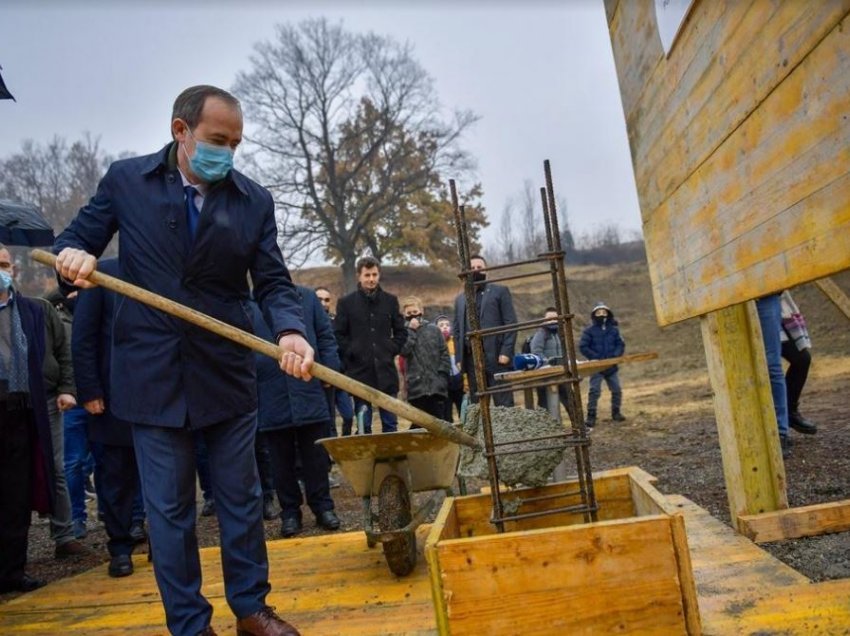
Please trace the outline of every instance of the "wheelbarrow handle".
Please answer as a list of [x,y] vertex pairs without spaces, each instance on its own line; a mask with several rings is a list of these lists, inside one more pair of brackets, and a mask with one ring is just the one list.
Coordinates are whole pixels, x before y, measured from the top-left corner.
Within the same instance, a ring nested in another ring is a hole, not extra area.
[[[254,335],[181,304],[119,279],[94,270],[87,280],[93,283],[165,312],[274,359],[279,361],[281,353],[278,346]],[[474,438],[456,427],[425,412],[318,363],[314,362],[311,371],[312,375],[322,381],[352,394],[419,425],[435,435],[472,448],[479,446]],[[56,256],[44,250],[33,249],[30,256],[34,261],[55,268]]]

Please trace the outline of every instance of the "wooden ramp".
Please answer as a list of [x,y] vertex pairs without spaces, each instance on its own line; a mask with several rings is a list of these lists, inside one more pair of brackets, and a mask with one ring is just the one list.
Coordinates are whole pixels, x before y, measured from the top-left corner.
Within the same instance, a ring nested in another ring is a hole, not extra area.
[[[413,574],[400,580],[389,573],[379,548],[368,550],[363,532],[268,542],[273,591],[267,601],[307,636],[342,634],[348,635],[437,634],[425,561],[421,558]],[[850,579],[814,584],[685,498],[673,495],[666,501],[684,512],[704,633],[718,635],[736,634],[783,635],[841,634],[850,633]],[[56,582],[0,606],[0,633],[33,634],[165,634],[163,613],[150,565],[140,556],[135,559],[136,574],[124,579],[109,579],[105,565],[75,577]],[[233,634],[235,622],[224,600],[218,549],[203,549],[204,592],[215,607],[214,626],[219,634]],[[421,550],[428,527],[420,527],[418,542]]]

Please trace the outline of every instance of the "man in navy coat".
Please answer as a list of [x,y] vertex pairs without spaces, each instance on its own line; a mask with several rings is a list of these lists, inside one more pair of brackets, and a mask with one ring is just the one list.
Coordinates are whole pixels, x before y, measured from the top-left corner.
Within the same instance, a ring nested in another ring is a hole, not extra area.
[[[475,271],[472,279],[479,283],[475,288],[477,310],[481,329],[503,327],[518,322],[509,288],[501,285],[486,282],[486,260],[477,254],[470,258],[470,268]],[[454,308],[453,332],[456,337],[456,357],[458,365],[467,376],[470,389],[470,398],[472,402],[478,402],[477,385],[472,357],[471,345],[467,334],[470,324],[468,319],[465,293],[461,292],[455,299]],[[499,384],[493,376],[497,373],[511,370],[517,332],[509,332],[486,336],[483,341],[487,387],[492,389]],[[513,406],[514,402],[512,392],[501,392],[493,395],[493,403],[498,406]]]
[[[133,423],[133,436],[148,516],[155,572],[170,632],[181,635],[211,634],[212,607],[200,593],[201,573],[195,526],[195,469],[193,432],[201,431],[208,449],[219,524],[226,598],[242,634],[299,634],[264,602],[270,590],[262,514],[262,496],[254,454],[257,400],[254,357],[248,349],[124,297],[115,308],[111,377],[125,388],[112,397],[112,415]],[[254,295],[279,345],[283,372],[309,380],[314,352],[305,339],[299,299],[279,250],[272,197],[268,191],[232,168],[233,153],[242,139],[242,115],[238,100],[224,90],[209,86],[197,86],[185,90],[175,100],[171,125],[172,141],[156,154],[113,162],[93,197],[56,241],[57,271],[65,285],[92,286],[86,279],[115,232],[119,232],[119,260],[123,279],[240,328],[250,331],[248,273],[253,281]]]

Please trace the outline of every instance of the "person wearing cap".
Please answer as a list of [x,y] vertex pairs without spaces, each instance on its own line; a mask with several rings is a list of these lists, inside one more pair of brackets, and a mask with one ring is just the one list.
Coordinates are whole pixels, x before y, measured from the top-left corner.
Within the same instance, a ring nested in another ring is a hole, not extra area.
[[[589,360],[597,360],[620,357],[625,353],[625,344],[619,332],[618,324],[611,309],[605,303],[600,301],[593,308],[591,314],[591,324],[585,328],[582,334],[579,347],[582,354]],[[614,365],[592,375],[590,379],[585,427],[591,428],[596,424],[598,399],[601,395],[601,388],[603,379],[611,393],[612,420],[620,422],[626,419],[621,413],[622,391],[618,376],[618,366]]]

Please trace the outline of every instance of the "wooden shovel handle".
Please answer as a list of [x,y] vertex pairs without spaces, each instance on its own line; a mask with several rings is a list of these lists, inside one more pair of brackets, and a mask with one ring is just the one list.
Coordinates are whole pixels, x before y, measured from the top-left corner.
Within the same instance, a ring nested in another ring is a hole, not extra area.
[[[86,279],[93,283],[165,312],[274,359],[279,361],[281,353],[277,345],[181,304],[101,272],[95,271]],[[425,412],[318,363],[314,362],[310,373],[320,380],[352,394],[419,425],[435,435],[474,448],[479,447],[475,439],[458,428]],[[55,268],[56,255],[43,250],[33,249],[30,256],[34,261]]]

